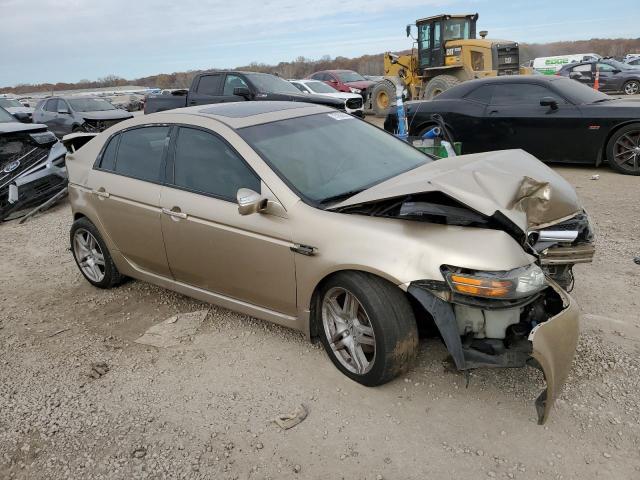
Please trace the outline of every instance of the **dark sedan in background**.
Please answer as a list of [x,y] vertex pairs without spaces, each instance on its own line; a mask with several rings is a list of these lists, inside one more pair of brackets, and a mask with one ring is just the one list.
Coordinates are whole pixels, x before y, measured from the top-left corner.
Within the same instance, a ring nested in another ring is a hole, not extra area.
[[33,122],[47,125],[51,131],[60,137],[72,132],[100,132],[120,121],[134,117],[131,113],[115,107],[105,99],[88,97],[49,97],[39,102],[34,111],[33,116]]
[[[561,76],[503,76],[470,81],[451,88],[430,101],[416,101],[406,103],[410,137],[420,137],[437,124],[432,118],[433,113],[441,115],[456,141],[461,141],[463,154],[506,149],[522,149],[543,161],[593,164],[598,165],[605,160],[616,170],[624,174],[640,175],[640,102],[613,98],[579,83]],[[385,120],[385,130],[396,132],[397,118],[394,111]]]
[[599,91],[614,93],[621,92],[628,95],[640,94],[640,66],[631,65],[611,59],[604,59],[593,62],[583,62],[564,65],[556,75],[565,76],[591,87],[593,88],[597,72],[599,79]]

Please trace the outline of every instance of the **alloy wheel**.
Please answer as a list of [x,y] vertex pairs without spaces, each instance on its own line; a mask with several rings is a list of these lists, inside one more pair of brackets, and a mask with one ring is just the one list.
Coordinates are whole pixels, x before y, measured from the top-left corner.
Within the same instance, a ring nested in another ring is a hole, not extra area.
[[632,130],[619,137],[614,145],[613,150],[614,161],[623,169],[627,171],[634,172],[640,171],[640,130]]
[[75,233],[73,239],[73,252],[79,267],[86,277],[97,283],[102,281],[105,276],[105,264],[103,252],[96,238],[87,230],[83,228],[79,228]]
[[328,340],[334,355],[345,368],[351,372],[360,375],[364,375],[372,368],[375,358],[376,350],[375,335],[368,315],[354,294],[341,287],[335,287],[326,292],[322,305],[322,319],[325,335]]
[[640,93],[640,82],[636,81],[631,81],[624,85],[624,93],[628,95],[634,95]]

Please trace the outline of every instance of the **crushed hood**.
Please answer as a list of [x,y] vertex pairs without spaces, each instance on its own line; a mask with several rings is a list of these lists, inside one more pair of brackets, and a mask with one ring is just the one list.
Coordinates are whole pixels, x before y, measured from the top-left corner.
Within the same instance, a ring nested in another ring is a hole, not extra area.
[[86,119],[91,120],[109,120],[126,119],[134,117],[132,114],[126,111],[119,109],[115,109],[113,110],[108,110],[88,112],[78,112],[79,115]]
[[520,228],[523,232],[573,215],[582,211],[575,190],[567,181],[533,156],[521,150],[502,150],[461,156],[434,161],[394,177],[371,187],[332,207],[331,210],[338,210],[348,206],[360,205],[419,193],[440,192],[489,217],[499,211]]
[[25,132],[37,132],[46,130],[48,127],[43,124],[37,124],[33,123],[29,124],[18,122],[17,120],[14,122],[0,122],[0,134],[10,133]]

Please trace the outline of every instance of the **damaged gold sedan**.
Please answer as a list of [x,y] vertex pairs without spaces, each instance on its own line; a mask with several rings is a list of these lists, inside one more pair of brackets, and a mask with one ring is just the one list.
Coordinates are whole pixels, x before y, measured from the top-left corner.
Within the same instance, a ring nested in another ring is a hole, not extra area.
[[543,370],[548,386],[537,400],[539,422],[544,422],[569,372],[578,336],[579,312],[567,291],[573,284],[572,265],[591,261],[594,252],[589,221],[569,183],[531,156],[518,150],[469,155],[435,162],[407,144],[354,117],[321,106],[284,102],[249,102],[187,108],[135,118],[118,124],[89,141],[71,137],[67,165],[74,221],[70,234],[72,253],[81,272],[90,283],[101,288],[112,288],[129,276],[305,332],[311,338],[319,338],[336,367],[352,379],[370,387],[387,382],[408,369],[417,353],[419,323],[434,322],[458,370],[533,365]]

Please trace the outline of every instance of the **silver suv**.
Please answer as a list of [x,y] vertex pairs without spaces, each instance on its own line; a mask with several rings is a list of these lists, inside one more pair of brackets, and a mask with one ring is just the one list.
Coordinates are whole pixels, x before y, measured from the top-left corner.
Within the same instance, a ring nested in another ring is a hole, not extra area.
[[117,108],[105,99],[88,97],[49,97],[39,102],[33,114],[33,122],[47,125],[52,132],[59,136],[74,132],[100,132],[120,121],[134,117],[131,113]]

